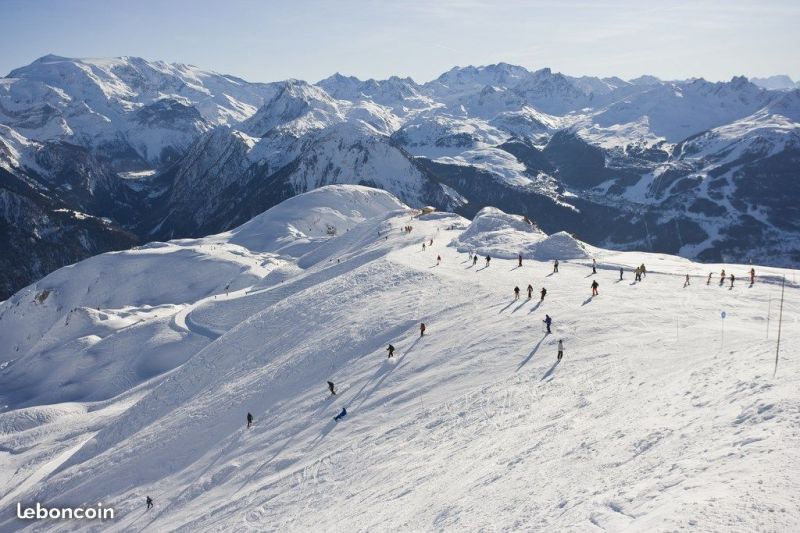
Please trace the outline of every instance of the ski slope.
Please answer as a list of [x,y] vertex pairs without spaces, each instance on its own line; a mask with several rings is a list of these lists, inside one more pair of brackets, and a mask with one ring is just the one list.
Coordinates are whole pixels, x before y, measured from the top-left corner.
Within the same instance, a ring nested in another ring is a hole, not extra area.
[[[549,237],[499,210],[484,210],[472,222],[448,213],[419,216],[384,192],[356,186],[329,186],[294,198],[296,210],[277,207],[231,233],[164,245],[195,250],[194,259],[184,265],[185,249],[164,253],[134,281],[161,299],[115,294],[114,257],[121,264],[137,251],[107,254],[58,271],[0,305],[0,339],[20,345],[19,352],[0,358],[0,389],[5,410],[0,416],[0,531],[106,529],[120,531],[308,531],[548,530],[569,531],[796,531],[800,526],[800,365],[797,358],[799,291],[794,271],[757,267],[756,284],[747,283],[748,265],[702,265],[672,256],[596,249],[561,233]],[[12,515],[17,501],[115,507],[115,522],[18,522]],[[124,373],[131,361],[159,361],[177,341],[183,359],[110,388],[91,382],[94,365]],[[95,261],[112,277],[102,299],[91,289],[92,304],[75,287]],[[773,378],[780,276],[787,275],[780,364]],[[62,325],[65,293],[73,307],[89,307],[77,333]],[[162,306],[158,317],[140,311],[133,327],[118,318],[133,306]],[[75,360],[75,341],[100,346],[116,338],[115,346]],[[48,391],[9,387],[21,375],[46,381]],[[733,289],[719,283],[719,269],[737,275]],[[644,262],[649,272],[641,283],[633,282],[633,268]],[[80,393],[59,393],[59,387],[80,379]],[[550,257],[573,253],[553,274]],[[337,221],[337,236],[321,231],[325,220]],[[564,340],[565,358],[557,365],[555,345]],[[545,312],[553,318],[553,335],[544,333]],[[47,287],[53,292],[42,304],[33,299]],[[331,420],[344,406],[350,414],[339,423]],[[211,266],[200,281],[186,274]],[[600,295],[591,299],[590,283],[598,279]],[[476,266],[467,258],[467,248],[481,255]],[[325,381],[335,381],[338,394],[330,397]],[[254,414],[255,426],[245,429],[246,412]],[[156,508],[145,511],[145,495],[153,497]],[[234,265],[241,273],[226,292]],[[393,360],[385,356],[388,343],[397,347]],[[522,298],[514,301],[513,286],[522,288]],[[522,267],[515,259],[525,249]],[[494,255],[488,268],[482,256]]]

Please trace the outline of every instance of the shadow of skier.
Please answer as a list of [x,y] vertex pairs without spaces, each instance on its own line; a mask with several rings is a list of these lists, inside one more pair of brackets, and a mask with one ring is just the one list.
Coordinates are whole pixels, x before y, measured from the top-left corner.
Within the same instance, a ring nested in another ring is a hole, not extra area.
[[527,357],[521,362],[515,372],[517,372],[530,361],[530,360],[536,353],[543,342],[548,336],[548,334],[544,334],[543,336],[534,347]]
[[552,375],[557,366],[561,363],[557,360],[553,365],[543,376],[539,381],[543,381]]

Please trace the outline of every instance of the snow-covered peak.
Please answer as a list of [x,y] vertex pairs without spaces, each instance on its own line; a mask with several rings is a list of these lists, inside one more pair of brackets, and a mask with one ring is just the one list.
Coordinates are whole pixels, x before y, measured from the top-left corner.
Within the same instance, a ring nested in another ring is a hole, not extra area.
[[397,210],[408,209],[403,203],[386,191],[355,185],[328,185],[293,197],[255,217],[241,226],[227,233],[207,238],[211,240],[225,240],[253,251],[277,253],[294,257],[299,257],[321,242],[343,234],[365,220]]
[[263,137],[275,128],[280,127],[282,131],[299,136],[309,131],[320,129],[345,119],[345,112],[349,104],[335,100],[322,88],[297,80],[289,80],[281,83],[275,95],[251,117],[241,124],[241,129],[251,135],[259,137]]
[[764,78],[752,77],[748,80],[760,87],[771,90],[790,90],[800,88],[800,82],[795,82],[787,75],[775,75]]
[[546,235],[535,226],[533,222],[523,216],[508,214],[499,209],[492,207],[485,207],[478,212],[466,230],[450,243],[460,252],[474,252],[482,256],[488,255],[495,258],[516,259],[520,253],[525,257],[531,257],[539,242],[545,239]]

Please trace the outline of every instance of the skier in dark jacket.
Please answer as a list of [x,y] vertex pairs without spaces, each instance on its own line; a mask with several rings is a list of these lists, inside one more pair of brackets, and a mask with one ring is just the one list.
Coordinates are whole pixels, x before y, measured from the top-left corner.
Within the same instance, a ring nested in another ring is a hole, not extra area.
[[712,279],[713,272],[710,272],[708,276],[707,283],[707,285],[710,285],[711,277]]
[[562,358],[564,349],[562,340],[558,340],[558,346],[557,361],[560,361]]
[[518,256],[518,267],[522,267],[522,256],[520,253]]
[[545,320],[543,321],[545,324],[547,333],[550,334],[551,330],[552,318],[548,315],[546,313],[545,317],[546,316]]
[[513,299],[517,300],[519,299],[520,289],[518,286],[515,286],[514,289],[515,298]]
[[395,349],[393,345],[391,344],[390,343],[387,349],[388,353],[388,358],[389,358],[393,357],[394,351]]
[[437,267],[440,264],[441,260],[441,256],[439,255],[437,255]]
[[488,267],[490,263],[491,258],[488,254],[486,257],[486,267]]
[[559,261],[557,260],[555,260],[553,266],[553,273],[558,273],[559,265]]
[[533,298],[532,297],[532,295],[533,287],[529,284],[527,288],[528,298],[529,299]]
[[721,286],[724,284],[726,276],[725,271],[723,268],[720,275],[720,281],[719,285]]
[[420,326],[420,337],[424,335],[426,328],[425,324],[423,323],[421,323]]
[[730,288],[732,289],[734,285],[735,276],[731,272],[730,279]]
[[623,267],[620,267],[619,272],[619,276],[620,274],[619,280],[622,281],[623,279]]
[[751,268],[750,271],[750,284],[752,285],[754,284],[755,276],[755,272],[754,268]]
[[347,414],[346,408],[343,407],[340,413],[334,417],[334,421],[338,421],[337,422],[346,416]]
[[598,295],[598,289],[599,285],[597,281],[596,280],[594,280],[591,286],[592,290],[592,296],[594,296]]
[[478,258],[477,253],[475,256],[474,254],[473,261],[473,265],[474,267],[477,263]]
[[148,495],[146,498],[146,507],[148,510],[150,509],[154,506],[152,498]]
[[253,422],[253,416],[252,414],[248,412],[247,415],[247,428],[249,428],[252,426]]
[[541,291],[540,292],[541,296],[540,301],[543,301],[545,297],[547,292],[546,288],[542,287]]
[[336,395],[334,382],[330,381],[327,381],[328,387],[332,395]]

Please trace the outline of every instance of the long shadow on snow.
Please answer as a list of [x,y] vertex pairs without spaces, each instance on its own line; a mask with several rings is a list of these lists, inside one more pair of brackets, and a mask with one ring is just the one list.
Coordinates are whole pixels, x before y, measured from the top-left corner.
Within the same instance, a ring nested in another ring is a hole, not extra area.
[[552,375],[554,371],[560,362],[560,361],[557,360],[553,365],[543,376],[539,381],[543,381]]
[[584,306],[591,302],[593,300],[593,296],[589,296],[582,304],[582,306]]
[[534,347],[527,357],[522,361],[518,367],[515,372],[520,370],[523,366],[529,362],[529,361],[538,350],[540,346],[547,337],[548,335],[546,332]]
[[530,314],[537,310],[541,305],[542,304],[542,300],[541,300],[529,310],[529,314]]

